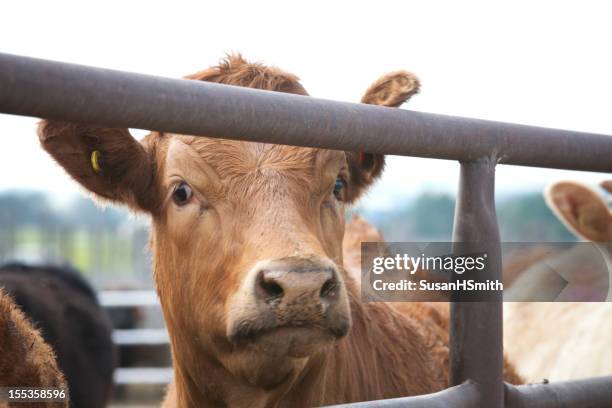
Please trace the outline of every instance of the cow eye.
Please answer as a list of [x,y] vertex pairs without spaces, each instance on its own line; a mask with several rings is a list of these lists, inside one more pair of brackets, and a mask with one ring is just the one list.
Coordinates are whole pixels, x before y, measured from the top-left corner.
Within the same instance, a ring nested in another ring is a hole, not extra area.
[[173,200],[177,205],[181,206],[187,203],[193,197],[193,192],[190,186],[187,183],[183,182],[177,186],[173,192],[172,196]]
[[346,187],[346,183],[341,177],[337,177],[334,187],[333,192],[333,194],[337,200],[342,200],[342,193],[345,187]]

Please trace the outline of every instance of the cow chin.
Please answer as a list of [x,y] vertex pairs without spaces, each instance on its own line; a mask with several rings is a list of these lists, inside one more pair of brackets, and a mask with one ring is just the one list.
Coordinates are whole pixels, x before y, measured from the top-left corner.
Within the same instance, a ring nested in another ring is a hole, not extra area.
[[343,319],[332,328],[315,325],[303,326],[294,326],[288,325],[251,333],[247,336],[242,336],[238,333],[230,339],[238,347],[257,354],[262,354],[273,359],[286,357],[291,358],[301,358],[308,357],[322,350],[327,346],[346,335],[350,327],[350,323],[349,319]]
[[333,329],[313,325],[307,326],[283,326],[251,333],[246,337],[235,336],[231,338],[234,348],[231,354],[226,361],[226,367],[239,376],[246,379],[250,384],[270,390],[280,387],[295,380],[301,371],[307,366],[309,361],[327,350],[338,340],[345,336],[350,328],[350,320],[346,319]]

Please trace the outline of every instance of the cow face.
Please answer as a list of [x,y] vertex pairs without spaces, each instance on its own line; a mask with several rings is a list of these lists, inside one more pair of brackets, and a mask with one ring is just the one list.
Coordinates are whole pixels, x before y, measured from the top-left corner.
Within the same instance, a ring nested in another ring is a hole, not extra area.
[[[43,146],[75,179],[99,196],[151,214],[155,280],[172,341],[175,359],[197,359],[202,352],[213,356],[224,368],[254,384],[270,387],[299,372],[313,355],[348,333],[351,323],[349,299],[342,269],[342,243],[346,205],[356,200],[363,190],[382,172],[384,157],[379,155],[265,144],[169,134],[153,133],[137,143],[126,130],[44,121],[39,132]],[[306,94],[296,78],[277,69],[248,63],[238,57],[230,57],[220,65],[190,77],[196,79],[302,94]],[[369,88],[361,102],[397,107],[418,90],[418,81],[409,73],[397,72],[383,77]]]

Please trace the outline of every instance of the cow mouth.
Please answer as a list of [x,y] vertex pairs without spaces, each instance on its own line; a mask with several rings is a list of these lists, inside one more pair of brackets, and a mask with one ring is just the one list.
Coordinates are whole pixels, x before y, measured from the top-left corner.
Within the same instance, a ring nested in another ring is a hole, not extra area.
[[299,322],[295,322],[267,327],[242,321],[229,335],[229,340],[237,347],[250,349],[276,357],[285,356],[300,358],[311,355],[321,348],[345,336],[350,328],[350,320],[343,319],[332,325],[327,325]]

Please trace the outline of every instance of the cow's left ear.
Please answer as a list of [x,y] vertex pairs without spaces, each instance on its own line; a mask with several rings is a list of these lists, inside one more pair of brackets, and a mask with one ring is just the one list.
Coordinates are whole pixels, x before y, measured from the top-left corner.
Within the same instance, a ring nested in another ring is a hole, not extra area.
[[[395,71],[382,76],[369,87],[362,98],[361,103],[390,107],[399,107],[413,95],[419,92],[420,83],[417,77],[412,73],[405,71]],[[351,178],[348,188],[347,201],[352,202],[356,200],[369,185],[371,185],[382,173],[385,163],[385,159],[384,155],[365,152],[346,152]]]
[[554,183],[545,192],[545,198],[548,205],[553,211],[569,229],[577,235],[587,240],[594,242],[608,242],[612,240],[612,218],[609,210],[606,204],[600,196],[593,190],[579,183],[567,181]]

